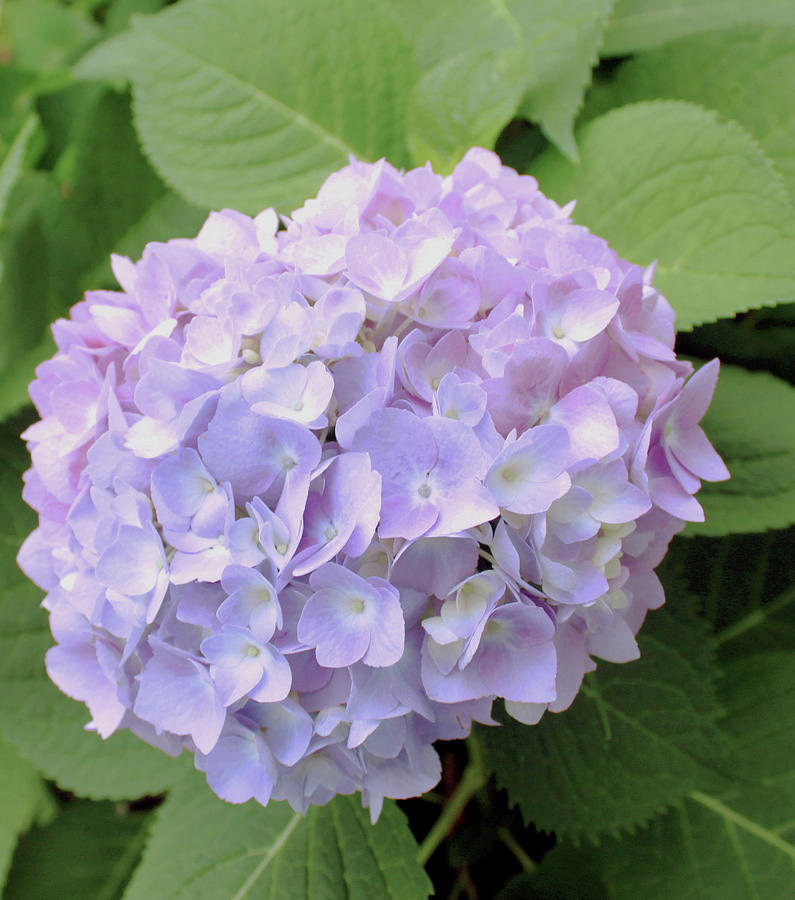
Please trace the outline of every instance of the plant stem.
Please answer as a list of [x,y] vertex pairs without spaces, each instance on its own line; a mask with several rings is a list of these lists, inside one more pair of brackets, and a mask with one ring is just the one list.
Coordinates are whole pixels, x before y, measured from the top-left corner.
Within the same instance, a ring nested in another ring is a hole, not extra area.
[[488,777],[481,748],[474,737],[470,736],[467,742],[469,757],[468,763],[460,781],[448,800],[430,831],[418,848],[417,858],[422,866],[427,862],[455,825],[464,809],[472,797],[486,782]]
[[516,858],[525,872],[533,872],[537,866],[521,846],[507,827],[500,827],[497,832],[499,837]]

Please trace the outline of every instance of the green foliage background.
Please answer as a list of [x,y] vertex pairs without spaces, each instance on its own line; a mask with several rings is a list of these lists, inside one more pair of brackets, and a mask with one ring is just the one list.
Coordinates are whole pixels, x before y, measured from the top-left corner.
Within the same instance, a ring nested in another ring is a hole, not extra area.
[[[423,898],[431,892],[458,897],[697,898],[781,900],[795,884],[795,595],[792,539],[795,520],[795,105],[795,5],[771,0],[437,0],[183,0],[167,5],[157,0],[5,0],[0,11],[0,561],[0,883],[6,898]],[[529,728],[513,723],[476,732],[471,765],[494,775],[469,804],[463,821],[423,870],[416,846],[446,795],[387,807],[374,829],[354,800],[342,797],[302,819],[282,805],[231,807],[214,798],[186,759],[171,759],[124,733],[104,742],[82,729],[88,713],[49,684],[42,663],[51,638],[38,592],[16,569],[13,556],[36,518],[20,501],[20,476],[28,462],[18,434],[33,418],[26,390],[36,364],[54,351],[47,327],[90,287],[112,286],[109,252],[138,255],[147,241],[194,235],[209,209],[231,206],[252,214],[271,204],[284,214],[302,203],[349,155],[411,167],[429,160],[443,172],[472,144],[493,147],[562,204],[577,198],[575,217],[639,265],[658,260],[656,281],[678,312],[680,353],[725,361],[705,428],[734,476],[701,492],[708,519],[675,539],[662,569],[668,603],[643,626],[640,661],[621,666],[601,662],[570,709]]]

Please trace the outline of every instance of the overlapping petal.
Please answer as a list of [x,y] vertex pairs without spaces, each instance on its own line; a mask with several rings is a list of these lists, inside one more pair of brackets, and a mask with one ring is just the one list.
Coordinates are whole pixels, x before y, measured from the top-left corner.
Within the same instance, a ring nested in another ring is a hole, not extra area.
[[125,726],[172,753],[187,747],[214,792],[231,803],[286,799],[297,811],[357,790],[376,818],[385,797],[407,797],[431,787],[441,771],[432,741],[465,737],[475,720],[491,725],[491,703],[501,697],[509,714],[528,724],[570,705],[595,657],[623,663],[639,653],[635,635],[646,613],[664,600],[654,570],[682,522],[704,516],[695,495],[703,481],[729,475],[700,427],[719,374],[716,360],[697,371],[673,354],[673,312],[643,271],[623,260],[540,192],[534,179],[504,167],[494,153],[473,147],[446,179],[426,167],[402,173],[389,164],[352,161],[288,218],[267,209],[254,219],[229,209],[211,214],[196,239],[149,244],[138,262],[115,256],[111,265],[122,290],[92,292],[53,328],[59,351],[39,368],[30,392],[42,418],[25,431],[34,467],[25,475],[24,499],[39,513],[39,525],[20,550],[19,566],[44,589],[55,645],[46,655],[47,672],[62,691],[85,703],[102,738]]

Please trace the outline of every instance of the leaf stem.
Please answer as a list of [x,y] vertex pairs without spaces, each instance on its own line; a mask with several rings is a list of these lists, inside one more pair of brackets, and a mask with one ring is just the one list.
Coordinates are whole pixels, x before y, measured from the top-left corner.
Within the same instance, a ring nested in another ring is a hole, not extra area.
[[452,830],[469,801],[486,782],[488,775],[482,750],[474,736],[470,735],[467,741],[469,759],[461,779],[428,834],[418,848],[417,859],[421,865],[425,865],[438,847]]

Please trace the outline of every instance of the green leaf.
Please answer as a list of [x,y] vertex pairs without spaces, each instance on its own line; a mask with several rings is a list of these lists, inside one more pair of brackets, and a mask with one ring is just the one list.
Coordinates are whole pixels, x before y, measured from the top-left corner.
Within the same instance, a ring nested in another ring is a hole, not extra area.
[[[795,760],[792,753],[791,739],[795,731],[795,653],[781,650],[776,650],[737,658],[732,654],[727,654],[724,663],[724,675],[720,682],[720,694],[726,709],[726,716],[723,725],[732,738],[737,759],[734,770],[737,777],[757,782],[769,788],[788,782],[795,789]],[[789,830],[795,835],[795,822],[791,822]]]
[[795,198],[795,108],[792,102],[791,84],[795,84],[795,29],[756,27],[697,35],[639,55],[621,66],[613,80],[595,92],[586,109],[590,117],[612,107],[645,100],[669,98],[690,101],[718,111],[724,117],[736,120],[754,136],[785,181],[791,198]]
[[5,217],[6,207],[10,193],[24,169],[34,164],[36,155],[41,150],[42,134],[39,118],[35,113],[31,113],[25,120],[0,165],[0,223]]
[[152,814],[138,812],[132,813],[116,804],[73,800],[66,804],[51,824],[33,831],[20,841],[2,900],[29,900],[34,897],[62,900],[118,900],[141,854]]
[[601,860],[597,849],[586,844],[559,843],[544,857],[540,866],[530,872],[524,872],[512,879],[497,896],[496,900],[573,900],[610,900],[610,896],[602,879]]
[[740,367],[723,365],[717,388],[710,407],[701,424],[732,474],[730,481],[704,484],[697,497],[705,509],[706,522],[699,524],[688,524],[686,533],[690,535],[720,535],[736,532],[744,533],[785,527],[795,522],[795,388],[775,376],[762,372],[751,372]]
[[[167,191],[159,196],[145,212],[127,231],[115,241],[114,252],[135,259],[139,259],[145,246],[149,242],[165,241],[179,237],[194,237],[207,217],[207,212],[196,207],[171,191]],[[109,257],[105,257],[102,263],[83,277],[82,284],[87,289],[97,288],[102,286],[117,287],[111,271]]]
[[159,811],[144,856],[125,895],[125,900],[216,898],[277,898],[281,900],[361,900],[370,899],[416,900],[427,897],[433,888],[415,857],[417,849],[404,816],[394,803],[387,800],[378,823],[372,827],[357,798],[339,796],[325,807],[311,807],[305,817],[293,812],[287,804],[272,802],[264,809],[253,801],[241,807],[222,803],[207,787],[193,779],[173,790]]
[[423,75],[415,89],[409,109],[409,145],[415,162],[430,161],[435,171],[448,174],[469,148],[475,145],[488,147],[493,145],[506,122],[512,118],[523,92],[523,82],[518,79],[519,67],[524,68],[524,60],[511,51],[497,53],[487,51],[464,53],[445,59]]
[[418,64],[425,74],[414,89],[409,116],[410,145],[417,163],[428,158],[445,171],[473,144],[492,146],[502,127],[518,112],[538,123],[546,135],[573,159],[577,157],[571,129],[595,60],[611,4],[610,0],[491,0],[486,5],[475,0],[448,0],[431,8],[417,0],[394,0],[393,8],[407,24]]
[[510,801],[519,804],[525,819],[545,830],[576,839],[614,832],[642,823],[693,789],[723,784],[723,776],[715,769],[717,732],[715,726],[720,710],[712,688],[713,666],[707,630],[687,610],[695,601],[680,591],[677,603],[669,591],[669,604],[676,604],[676,615],[665,609],[653,613],[639,635],[640,660],[622,665],[600,663],[598,671],[587,676],[579,695],[570,708],[559,715],[546,714],[538,725],[530,727],[511,722],[499,729],[481,730],[498,784],[508,789]]
[[86,52],[74,65],[72,70],[75,78],[90,80],[104,80],[121,89],[125,88],[129,82],[137,60],[138,44],[136,37],[129,25],[133,15],[148,15],[156,13],[165,5],[164,0],[115,0],[109,7],[106,15],[105,32],[109,37]]
[[140,14],[146,15],[156,13],[166,4],[166,0],[112,0],[108,7],[105,17],[105,26],[108,33],[118,32],[127,27],[132,16]]
[[91,798],[127,799],[162,792],[183,775],[184,764],[147,745],[127,731],[117,733],[106,741],[83,729],[91,716],[84,706],[64,696],[48,679],[44,666],[44,654],[53,643],[45,614],[39,607],[41,593],[15,566],[15,556],[18,546],[36,524],[36,515],[24,505],[20,497],[21,471],[28,464],[24,447],[5,428],[0,437],[0,568],[5,574],[4,590],[0,596],[0,734],[48,777],[53,779],[63,788]]
[[95,276],[107,284],[110,280],[109,256],[112,251],[138,256],[148,241],[193,236],[208,214],[167,189],[141,153],[131,121],[131,112],[128,98],[106,90],[96,96],[93,106],[74,135],[70,164],[60,167],[67,180],[63,187],[68,195],[65,205],[66,211],[75,221],[81,236],[79,277],[72,294],[75,300],[83,290],[98,287]]
[[53,355],[56,346],[48,333],[39,345],[16,356],[12,364],[0,371],[0,422],[4,422],[8,418],[17,412],[29,403],[28,387],[35,375],[35,368],[43,360]]
[[139,40],[130,28],[115,34],[88,50],[76,63],[73,68],[75,78],[89,81],[96,80],[107,81],[121,89],[126,88],[136,64],[139,50]]
[[253,214],[269,204],[288,210],[315,193],[327,174],[348,162],[349,153],[371,161],[383,155],[398,166],[407,162],[404,103],[416,75],[410,50],[385,3],[360,0],[319,4],[306,0],[240,0],[230,5],[208,0],[188,0],[155,16],[133,20],[139,50],[133,75],[136,123],[145,150],[162,176],[190,201],[212,208],[227,205]]
[[[730,658],[765,650],[785,650],[795,653],[795,585],[791,584],[789,588],[762,605],[749,611],[741,618],[721,630],[716,637],[723,656]],[[791,555],[791,534],[789,551]]]
[[760,0],[750,3],[745,0],[618,0],[605,39],[602,55],[609,56],[624,55],[652,47],[689,35],[739,26],[762,24],[781,26],[795,25],[795,6],[780,0]]
[[129,104],[125,98],[107,91],[99,100],[77,140],[73,182],[70,186],[69,204],[85,236],[86,258],[96,264],[105,260],[109,252],[132,226],[140,222],[165,192],[164,187],[140,152],[132,125]]
[[[45,784],[32,766],[20,757],[13,747],[0,739],[0,815],[0,892],[3,887],[11,858],[19,835],[36,823],[46,821],[53,812],[53,803]],[[3,891],[4,898],[8,895]]]
[[770,649],[795,649],[795,556],[792,552],[795,528],[785,530],[721,537],[675,538],[661,567],[663,584],[669,569],[685,580],[688,587],[702,598],[706,617],[716,630],[718,643],[736,655]]
[[81,136],[86,133],[86,122],[94,114],[106,89],[102,84],[71,81],[65,85],[38,95],[36,99],[36,109],[41,118],[47,139],[46,149],[38,165],[40,169],[52,171],[59,183],[67,182],[71,187],[71,181],[74,177],[74,162]]
[[14,62],[19,68],[38,73],[49,72],[63,67],[89,43],[99,35],[99,26],[89,18],[55,0],[6,0],[3,11],[8,32],[9,51]]
[[551,149],[536,160],[532,169],[543,189],[561,203],[577,198],[576,220],[607,240],[620,255],[643,266],[659,259],[655,283],[676,309],[678,327],[685,331],[697,324],[795,296],[795,220],[784,186],[754,140],[735,122],[720,122],[716,114],[684,102],[658,101],[631,105],[606,114],[578,129],[581,163],[577,168]]
[[795,722],[795,656],[791,653],[770,653],[747,657],[730,664],[721,685],[727,712],[725,724],[737,754],[734,784],[721,793],[692,792],[685,802],[627,841],[604,846],[603,875],[613,898],[631,898],[699,900],[704,897],[719,897],[723,900],[777,900],[790,894],[795,874],[795,825],[791,812],[795,806],[795,782],[791,743]]
[[757,310],[733,319],[720,319],[716,322],[699,326],[691,332],[680,333],[677,343],[677,350],[680,355],[709,359],[717,356],[725,363],[736,364],[751,370],[765,370],[795,385],[795,307],[795,303],[781,303],[776,306]]
[[0,153],[5,155],[31,111],[35,89],[36,79],[32,74],[7,65],[0,69]]
[[[29,402],[27,387],[35,366],[52,346],[43,339],[54,307],[50,293],[52,285],[58,284],[46,234],[51,222],[54,226],[60,217],[61,199],[56,186],[48,176],[38,173],[23,173],[10,193],[6,220],[0,230],[0,296],[4,297],[0,309],[0,407],[5,417]],[[64,233],[64,248],[68,246],[73,232],[67,229]]]
[[528,29],[533,36],[535,51],[531,56],[537,75],[529,86],[519,110],[520,115],[539,123],[545,134],[570,160],[577,161],[578,153],[573,133],[573,124],[583,100],[584,93],[591,80],[591,70],[598,60],[598,53],[613,4],[611,0],[549,0],[529,4]]

